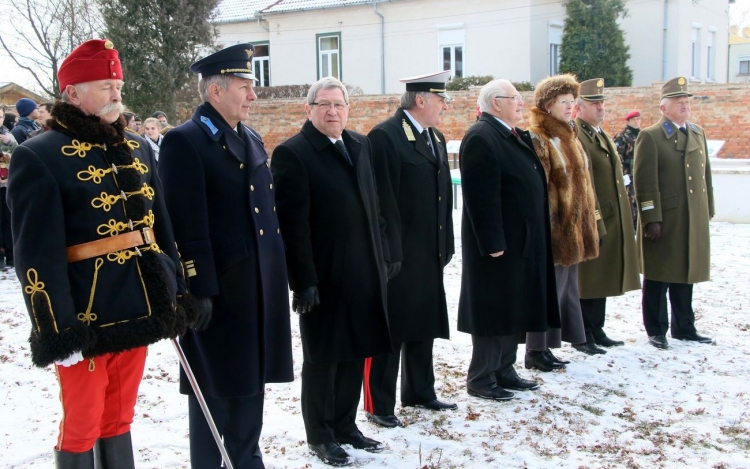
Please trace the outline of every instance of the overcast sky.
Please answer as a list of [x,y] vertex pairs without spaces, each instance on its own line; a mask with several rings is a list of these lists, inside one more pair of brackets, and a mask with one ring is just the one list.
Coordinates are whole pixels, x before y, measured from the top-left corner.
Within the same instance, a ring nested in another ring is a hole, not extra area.
[[[0,82],[13,82],[37,92],[41,91],[31,75],[27,72],[17,66],[4,50],[0,46]],[[735,21],[744,20],[745,26],[750,26],[750,0],[737,0],[735,4],[730,6],[730,18]],[[7,1],[0,1],[0,5],[4,8],[9,8]],[[4,29],[12,27],[6,24]]]

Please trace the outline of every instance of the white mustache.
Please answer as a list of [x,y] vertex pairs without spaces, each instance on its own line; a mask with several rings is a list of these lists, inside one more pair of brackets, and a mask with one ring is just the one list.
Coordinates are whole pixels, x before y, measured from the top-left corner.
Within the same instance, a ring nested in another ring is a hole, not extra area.
[[120,103],[115,103],[113,102],[106,105],[100,110],[98,114],[99,116],[103,116],[108,114],[114,111],[119,111],[117,112],[122,113],[124,110],[124,106]]

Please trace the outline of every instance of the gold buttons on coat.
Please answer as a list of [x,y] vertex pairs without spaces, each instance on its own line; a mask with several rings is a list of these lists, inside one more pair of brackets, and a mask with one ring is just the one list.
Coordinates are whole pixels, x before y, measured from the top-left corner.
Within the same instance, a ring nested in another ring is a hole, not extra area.
[[277,229],[277,234],[280,234],[280,229]]
[[269,189],[272,190],[273,190],[273,184],[271,184],[273,183],[269,184]]
[[250,185],[250,190],[253,191],[254,191],[254,186],[252,185]]
[[258,207],[255,208],[255,212],[257,215],[260,211]]
[[691,188],[689,192],[690,192],[692,195],[693,191]]
[[264,235],[264,231],[265,230],[261,229],[260,228],[259,233],[262,237]]
[[691,166],[688,164],[686,164],[686,167],[688,168]]
[[690,176],[689,175],[688,180],[692,180],[692,177]]
[[240,165],[240,169],[243,169],[244,168],[244,164],[242,162]]

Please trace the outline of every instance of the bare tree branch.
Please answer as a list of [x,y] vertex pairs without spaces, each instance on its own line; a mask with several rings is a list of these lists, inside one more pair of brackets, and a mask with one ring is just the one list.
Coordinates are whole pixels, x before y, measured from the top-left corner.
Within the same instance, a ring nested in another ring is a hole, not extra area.
[[17,66],[29,73],[44,92],[52,97],[59,97],[57,74],[60,63],[75,47],[103,30],[103,22],[95,0],[2,0],[3,7],[8,6],[9,13],[7,25],[0,40],[0,45]]

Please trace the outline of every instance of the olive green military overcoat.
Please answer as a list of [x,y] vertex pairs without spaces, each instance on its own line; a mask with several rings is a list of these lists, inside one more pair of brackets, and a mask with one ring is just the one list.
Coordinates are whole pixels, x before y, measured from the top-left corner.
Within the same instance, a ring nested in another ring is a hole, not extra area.
[[[710,256],[709,221],[715,214],[710,165],[703,129],[693,123],[687,122],[687,136],[679,131],[677,126],[664,116],[657,123],[641,131],[636,141],[634,161],[634,181],[639,214],[638,241],[645,279],[665,282],[690,284],[710,280]],[[662,222],[661,237],[656,241],[643,238],[643,228],[649,222]]]
[[603,130],[601,135],[588,124],[580,119],[576,119],[577,135],[589,157],[593,184],[595,189],[601,217],[607,232],[602,238],[598,257],[579,264],[579,298],[602,298],[620,295],[640,288],[638,254],[636,245],[629,200],[624,182],[622,164],[613,141]]

